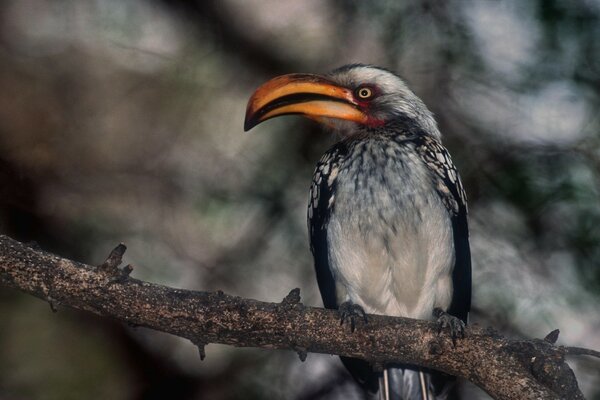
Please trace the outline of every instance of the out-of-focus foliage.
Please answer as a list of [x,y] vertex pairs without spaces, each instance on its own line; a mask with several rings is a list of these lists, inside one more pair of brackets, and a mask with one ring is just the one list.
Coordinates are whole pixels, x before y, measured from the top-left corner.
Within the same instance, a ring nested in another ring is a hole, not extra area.
[[[100,263],[115,244],[122,241],[129,245],[126,261],[135,264],[135,277],[175,286],[217,291],[277,302],[292,288],[301,287],[305,303],[320,306],[305,231],[305,202],[313,165],[333,140],[312,123],[293,118],[269,121],[245,135],[241,130],[246,100],[255,87],[276,74],[292,72],[324,72],[348,62],[374,63],[398,71],[434,112],[469,193],[474,267],[474,322],[494,325],[507,334],[542,337],[556,327],[561,329],[561,343],[600,349],[600,133],[600,3],[596,0],[402,1],[181,0],[71,1],[11,0],[0,4],[0,231],[24,241],[37,241],[42,248],[91,263]],[[44,303],[13,292],[0,291],[0,399],[154,399],[297,399],[362,398],[335,357],[312,355],[302,364],[293,353],[208,346],[207,360],[201,363],[192,344],[162,334],[134,329],[65,310],[53,315]],[[582,358],[571,360],[588,399],[600,398],[599,362]],[[465,387],[465,398],[486,398],[475,389]]]

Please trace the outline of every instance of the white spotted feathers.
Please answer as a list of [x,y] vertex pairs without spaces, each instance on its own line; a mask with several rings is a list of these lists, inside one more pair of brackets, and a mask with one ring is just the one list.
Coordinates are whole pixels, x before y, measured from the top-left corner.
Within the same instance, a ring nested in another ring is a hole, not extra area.
[[441,198],[448,211],[454,215],[458,214],[461,207],[467,208],[467,203],[466,194],[456,169],[452,161],[448,152],[443,145],[433,138],[427,136],[423,136],[418,138],[416,149],[418,153],[428,167],[435,175],[434,183]]

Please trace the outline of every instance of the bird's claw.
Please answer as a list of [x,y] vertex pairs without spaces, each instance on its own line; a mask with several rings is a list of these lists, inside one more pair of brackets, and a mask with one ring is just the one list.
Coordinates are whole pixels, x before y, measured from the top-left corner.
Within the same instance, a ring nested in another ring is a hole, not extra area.
[[451,315],[444,311],[438,308],[433,310],[433,315],[437,318],[438,332],[439,335],[443,330],[448,329],[450,332],[451,337],[454,345],[456,345],[456,338],[464,338],[465,334],[465,323],[460,319],[456,317]]
[[340,317],[340,325],[343,325],[345,321],[350,324],[351,332],[354,332],[356,325],[356,319],[359,318],[366,324],[367,322],[367,317],[365,311],[360,305],[347,301],[340,305],[338,310]]

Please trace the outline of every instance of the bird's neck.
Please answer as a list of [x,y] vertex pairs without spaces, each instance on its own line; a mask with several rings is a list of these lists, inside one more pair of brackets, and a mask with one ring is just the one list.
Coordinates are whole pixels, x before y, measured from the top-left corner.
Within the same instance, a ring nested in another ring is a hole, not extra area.
[[416,118],[399,115],[387,122],[385,126],[387,131],[394,136],[394,134],[401,137],[416,137],[429,136],[441,141],[441,134],[434,119],[427,114],[427,118]]
[[346,129],[338,132],[340,139],[348,144],[356,143],[367,140],[374,140],[381,139],[385,141],[390,140],[397,142],[404,142],[426,137],[430,137],[437,141],[441,141],[441,136],[437,128],[428,130],[424,129],[416,120],[404,117],[391,120],[383,125],[375,127],[363,126],[354,126],[350,129]]

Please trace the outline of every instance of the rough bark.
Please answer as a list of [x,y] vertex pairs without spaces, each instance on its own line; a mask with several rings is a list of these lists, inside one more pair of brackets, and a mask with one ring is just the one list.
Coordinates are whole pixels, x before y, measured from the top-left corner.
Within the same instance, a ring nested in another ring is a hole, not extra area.
[[[457,340],[456,344],[443,332],[439,334],[435,323],[411,319],[369,315],[367,324],[358,321],[354,331],[346,324],[342,324],[336,311],[304,306],[300,301],[300,289],[295,289],[279,303],[269,303],[227,295],[220,291],[206,292],[177,289],[129,278],[132,267],[118,268],[125,249],[124,245],[117,246],[101,266],[89,266],[29,247],[5,236],[0,236],[0,285],[22,291],[48,301],[52,307],[65,306],[120,320],[131,325],[147,327],[189,339],[198,346],[202,359],[206,343],[218,343],[236,346],[294,350],[303,360],[309,352],[334,354],[365,359],[380,367],[390,362],[405,362],[439,370],[468,379],[497,399],[583,399],[573,372],[563,360],[570,349],[554,345],[558,331],[553,332],[544,340],[509,340],[492,330],[474,326],[468,327],[465,338]],[[573,353],[593,355],[593,351],[579,349]]]

